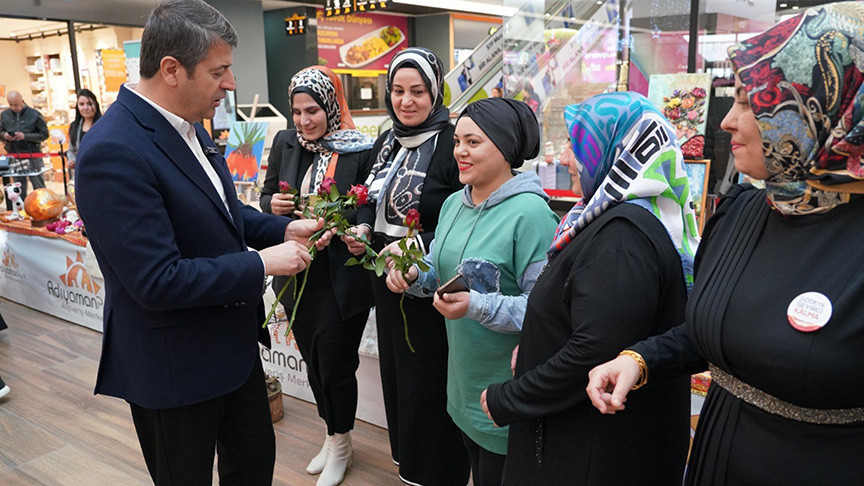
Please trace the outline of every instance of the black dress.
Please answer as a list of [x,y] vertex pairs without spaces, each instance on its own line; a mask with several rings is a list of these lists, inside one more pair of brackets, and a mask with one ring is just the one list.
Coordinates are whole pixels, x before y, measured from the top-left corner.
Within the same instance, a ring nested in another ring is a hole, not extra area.
[[[446,410],[446,389],[448,348],[444,318],[432,305],[432,299],[405,296],[404,307],[411,330],[411,340],[416,352],[412,353],[406,344],[402,315],[400,311],[400,294],[393,293],[386,287],[385,278],[370,273],[375,303],[379,345],[379,361],[392,457],[399,466],[400,477],[405,481],[426,486],[445,485],[464,486],[468,481],[470,466],[468,454],[462,442],[461,434]],[[453,154],[454,126],[448,125],[438,135],[436,146],[424,181],[419,204],[423,232],[419,235],[427,249],[434,236],[441,207],[448,196],[462,188]],[[372,204],[358,210],[358,221],[374,227],[375,213]],[[394,240],[381,233],[374,233],[373,246],[377,252]],[[388,131],[378,138],[373,148],[373,157],[379,153]],[[399,151],[397,142],[392,153]]]
[[668,329],[683,319],[686,293],[680,258],[662,224],[644,208],[629,204],[619,204],[604,212],[548,263],[529,296],[514,380],[489,386],[486,399],[496,424],[511,426],[503,482],[514,485],[558,485],[681,484],[688,442],[689,400],[689,378],[680,375],[668,380],[655,380],[629,395],[624,414],[603,415],[593,408],[585,390],[591,368],[615,357],[620,350],[648,336]]
[[[708,225],[698,255],[696,284],[686,309],[687,324],[632,347],[646,358],[651,377],[705,369],[705,359],[743,381],[779,399],[802,407],[822,409],[864,407],[864,254],[858,235],[864,234],[864,199],[857,199],[821,215],[787,217],[769,209],[764,191],[735,189],[733,196],[723,201]],[[747,404],[713,383],[703,406],[688,469],[686,485],[743,485],[790,484],[813,485],[864,484],[864,425],[818,425],[787,419]],[[819,292],[829,299],[833,309],[827,325],[814,332],[802,332],[792,328],[786,315],[790,302],[804,292]]]
[[[302,356],[308,366],[308,378],[315,397],[319,415],[327,424],[328,434],[345,433],[353,428],[358,397],[356,371],[359,365],[358,348],[372,303],[366,271],[359,266],[345,267],[345,262],[352,256],[343,242],[336,237],[326,249],[318,251],[309,268],[309,274],[292,329]],[[314,154],[299,145],[295,129],[279,131],[274,141],[268,161],[268,167],[260,203],[262,211],[270,213],[272,195],[279,192],[278,181],[286,181],[294,187],[299,187],[305,174],[314,161]],[[370,170],[370,150],[339,155],[334,176],[340,193],[345,194],[352,185],[363,183]],[[280,300],[289,313],[293,307],[293,288],[289,288]],[[274,280],[273,289],[278,294],[288,279],[278,276]],[[294,283],[302,281],[303,273],[299,273]],[[357,215],[349,215],[347,219],[352,222]]]

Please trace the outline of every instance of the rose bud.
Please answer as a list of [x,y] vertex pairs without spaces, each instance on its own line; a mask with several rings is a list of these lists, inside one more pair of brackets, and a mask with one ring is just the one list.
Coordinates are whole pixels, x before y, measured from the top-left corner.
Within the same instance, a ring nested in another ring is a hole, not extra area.
[[364,185],[355,185],[350,188],[348,194],[350,195],[357,196],[356,205],[359,206],[365,205],[368,201],[368,188]]

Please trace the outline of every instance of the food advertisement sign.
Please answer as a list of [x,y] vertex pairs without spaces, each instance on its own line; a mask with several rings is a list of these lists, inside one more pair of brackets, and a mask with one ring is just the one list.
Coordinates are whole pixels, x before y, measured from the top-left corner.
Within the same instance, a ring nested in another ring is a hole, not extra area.
[[325,18],[323,9],[317,9],[317,29],[319,62],[327,67],[342,72],[353,70],[386,71],[393,56],[399,51],[407,48],[407,17],[383,14],[356,14],[337,17]]

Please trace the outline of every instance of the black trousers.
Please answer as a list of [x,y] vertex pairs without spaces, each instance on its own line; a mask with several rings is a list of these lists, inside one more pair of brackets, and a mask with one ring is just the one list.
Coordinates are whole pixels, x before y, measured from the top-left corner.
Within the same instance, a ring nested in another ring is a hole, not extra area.
[[214,452],[218,452],[218,469],[220,485],[257,486],[270,486],[272,482],[275,460],[275,437],[271,420],[263,370],[260,361],[256,359],[251,375],[239,389],[217,398],[187,406],[168,409],[147,409],[130,403],[133,419],[146,464],[156,486],[211,486]]
[[444,319],[431,304],[432,299],[404,298],[404,308],[408,323],[408,331],[415,353],[411,352],[406,342],[404,325],[399,305],[401,295],[390,292],[383,278],[377,278],[370,272],[375,300],[379,347],[379,361],[392,457],[399,465],[400,477],[404,480],[425,486],[449,485],[464,486],[468,481],[470,470],[469,458],[461,439],[460,432],[446,410],[447,402],[446,393],[448,348]]
[[480,446],[470,438],[462,431],[462,438],[470,456],[471,460],[472,481],[474,486],[502,486],[504,466],[506,456],[494,453]]
[[368,310],[342,321],[332,287],[309,282],[301,299],[292,330],[302,356],[307,365],[307,374],[316,402],[319,416],[325,421],[329,435],[346,433],[353,429],[358,399],[358,388],[356,373],[359,366],[358,348],[368,317]]

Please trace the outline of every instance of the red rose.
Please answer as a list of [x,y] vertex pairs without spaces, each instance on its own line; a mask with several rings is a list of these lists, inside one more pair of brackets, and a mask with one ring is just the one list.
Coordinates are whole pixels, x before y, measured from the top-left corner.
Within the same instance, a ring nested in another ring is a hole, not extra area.
[[325,196],[329,194],[332,186],[336,183],[334,179],[329,177],[325,177],[322,181],[318,189],[318,195]]
[[420,223],[420,215],[419,211],[415,209],[410,209],[405,218],[404,222],[407,227],[418,231],[422,231]]
[[351,195],[356,196],[356,206],[360,206],[365,205],[368,201],[368,188],[364,185],[355,185],[350,188],[348,194]]
[[280,193],[287,194],[285,193],[290,193],[294,190],[293,189],[291,185],[285,181],[279,181],[278,185]]

